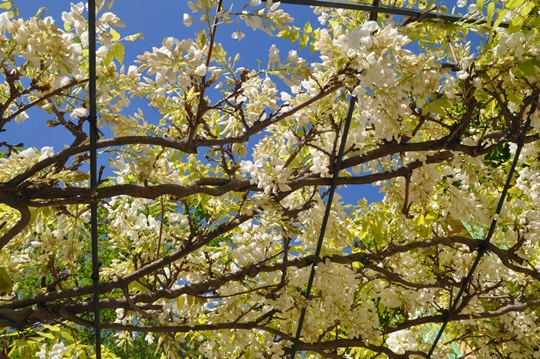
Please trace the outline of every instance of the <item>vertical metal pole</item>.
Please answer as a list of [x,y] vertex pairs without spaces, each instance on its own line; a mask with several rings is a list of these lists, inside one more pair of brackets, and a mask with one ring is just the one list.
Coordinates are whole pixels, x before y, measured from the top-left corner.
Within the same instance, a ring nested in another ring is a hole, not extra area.
[[[328,223],[335,191],[337,186],[347,138],[354,110],[354,107],[357,100],[357,96],[351,96],[350,99],[347,117],[345,122],[339,149],[335,162],[334,161],[333,175],[328,195],[327,202],[315,253],[314,260],[312,265],[305,295],[305,298],[309,300],[316,272],[315,268],[319,262],[326,229]],[[291,351],[291,359],[294,359],[299,346],[302,329],[305,319],[307,308],[303,307],[301,311],[294,342]]]
[[[305,298],[309,300],[315,275],[315,269],[319,261],[326,229],[329,218],[334,195],[338,180],[344,153],[347,138],[354,110],[355,103],[357,102],[357,96],[351,96],[350,99],[348,112],[344,127],[341,141],[337,156],[334,164],[333,175],[329,192],[325,211],[318,240],[313,263],[311,268],[310,275],[306,289]],[[298,350],[302,329],[305,319],[307,308],[303,307],[301,311],[296,333],[291,352],[290,359],[294,359]],[[377,21],[377,11],[371,11],[369,19],[371,21]],[[373,6],[375,7],[379,6],[379,0],[373,0]]]
[[441,337],[447,325],[451,319],[464,293],[472,279],[472,277],[481,259],[488,249],[488,247],[497,224],[498,218],[502,210],[508,191],[511,186],[514,173],[518,163],[520,154],[525,142],[526,135],[530,128],[531,122],[531,115],[536,112],[539,96],[537,95],[531,106],[529,113],[521,134],[518,140],[517,147],[506,181],[500,196],[498,204],[489,229],[488,233],[479,246],[476,258],[467,275],[462,282],[460,289],[452,304],[444,316],[444,320],[428,353],[425,359],[430,359],[434,352]]
[[[96,190],[97,184],[97,131],[96,76],[96,9],[95,0],[88,0],[88,13],[89,63],[89,116],[88,118],[90,130],[90,189],[92,194]],[[95,343],[96,359],[101,359],[101,342],[100,319],[99,287],[98,226],[97,220],[98,216],[97,209],[97,202],[91,199],[91,235],[92,257],[92,270],[94,309],[94,327]]]

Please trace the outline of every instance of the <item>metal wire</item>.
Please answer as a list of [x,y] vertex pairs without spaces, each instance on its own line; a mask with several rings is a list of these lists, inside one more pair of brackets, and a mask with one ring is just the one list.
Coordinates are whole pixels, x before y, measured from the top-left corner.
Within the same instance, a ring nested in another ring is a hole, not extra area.
[[[305,298],[309,300],[316,270],[316,267],[320,260],[320,255],[325,234],[331,210],[334,195],[338,180],[345,149],[346,142],[351,122],[355,104],[357,100],[357,96],[351,96],[349,106],[347,117],[345,122],[339,149],[334,165],[332,181],[329,191],[327,202],[315,253],[305,294]],[[299,343],[302,329],[305,319],[307,308],[303,307],[301,311],[294,342],[291,351],[291,359],[295,358]],[[369,19],[371,21],[377,21],[377,11],[371,11]],[[374,0],[373,3],[374,7],[378,6],[380,0]]]
[[446,327],[454,313],[464,292],[468,286],[477,267],[482,257],[487,251],[488,245],[490,242],[496,226],[497,222],[499,216],[506,198],[507,193],[510,187],[513,175],[518,162],[520,153],[524,144],[526,134],[530,128],[531,116],[536,110],[536,104],[538,100],[538,95],[531,106],[531,107],[522,132],[518,141],[517,147],[510,170],[509,170],[506,182],[501,195],[487,235],[480,245],[474,262],[467,275],[463,281],[460,289],[452,305],[447,312],[445,318],[429,351],[426,358],[429,359],[433,353]]
[[[459,22],[473,24],[487,24],[488,20],[477,18],[465,18],[459,15],[436,13],[397,7],[392,7],[381,5],[356,3],[344,0],[281,0],[281,3],[325,7],[346,9],[390,14],[406,16],[407,17],[437,20],[454,23]],[[509,24],[505,22],[501,22],[498,27],[508,28]]]
[[[88,87],[89,97],[89,118],[88,116],[90,139],[90,182],[91,194],[97,189],[97,139],[98,135],[97,126],[96,82],[96,9],[95,0],[88,0],[88,9],[89,59],[89,83]],[[99,260],[98,255],[99,249],[98,244],[97,201],[91,200],[90,206],[91,214],[91,235],[92,257],[92,272],[94,304],[94,328],[96,359],[101,359],[101,341],[100,318],[99,283]]]
[[[351,96],[348,113],[345,123],[339,150],[336,160],[334,164],[333,175],[331,185],[329,191],[325,213],[322,221],[320,233],[313,262],[307,287],[304,298],[309,299],[315,275],[315,269],[320,259],[320,254],[329,217],[335,191],[337,184],[346,142],[354,109],[354,105],[357,99],[355,96]],[[291,359],[294,359],[299,343],[306,312],[307,308],[303,306],[300,316],[293,346],[292,345]]]

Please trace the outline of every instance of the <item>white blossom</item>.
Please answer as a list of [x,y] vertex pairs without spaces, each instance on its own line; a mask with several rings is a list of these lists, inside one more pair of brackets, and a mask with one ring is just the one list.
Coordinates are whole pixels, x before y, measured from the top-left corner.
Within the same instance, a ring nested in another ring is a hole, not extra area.
[[183,22],[185,26],[190,27],[194,21],[191,15],[187,13],[184,13],[183,16]]
[[195,74],[199,76],[205,76],[207,72],[207,68],[205,64],[202,64],[198,66],[197,67],[195,70]]
[[231,37],[234,39],[240,40],[243,39],[245,35],[241,30],[237,30],[237,31],[232,33]]
[[269,51],[269,64],[273,64],[278,63],[280,62],[279,51],[274,43],[270,48]]
[[79,107],[77,108],[76,108],[71,112],[70,117],[72,119],[79,117],[79,118],[87,116],[88,112],[87,108]]

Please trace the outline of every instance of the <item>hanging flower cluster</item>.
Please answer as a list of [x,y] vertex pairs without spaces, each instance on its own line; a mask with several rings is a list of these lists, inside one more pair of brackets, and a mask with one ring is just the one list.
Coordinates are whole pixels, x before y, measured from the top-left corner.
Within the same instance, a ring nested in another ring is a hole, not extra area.
[[[305,358],[425,357],[495,218],[493,236],[432,357],[537,357],[540,335],[538,320],[540,277],[539,163],[540,149],[538,15],[533,1],[458,3],[485,24],[450,24],[420,17],[406,22],[380,13],[376,21],[368,21],[369,13],[315,7],[315,21],[300,25],[278,1],[190,1],[182,22],[191,33],[172,33],[128,63],[123,50],[141,35],[119,35],[123,22],[104,1],[99,2],[97,28],[98,121],[100,130],[98,186],[90,188],[88,173],[88,40],[87,6],[73,3],[62,15],[60,24],[47,15],[21,19],[8,0],[0,5],[0,131],[7,131],[0,159],[0,325],[10,329],[0,334],[8,354],[47,358],[84,357],[94,353],[88,336],[76,337],[83,327],[91,327],[90,203],[98,203],[102,327],[109,337],[104,352],[113,359],[122,350],[140,346],[167,358],[283,358],[291,355],[302,307],[307,309],[297,348]],[[310,298],[305,295],[328,199],[328,191],[342,140],[346,145],[337,179],[339,193],[332,202]],[[8,134],[12,125],[28,130],[37,120],[63,134],[39,149]],[[247,42],[253,30],[260,36],[273,36],[268,46],[259,49],[256,65],[230,38]],[[493,216],[521,137],[525,142],[501,215]],[[381,201],[363,200],[362,184],[372,184]],[[472,34],[479,28],[486,37],[480,44]],[[343,135],[346,117],[352,118],[347,138]]]

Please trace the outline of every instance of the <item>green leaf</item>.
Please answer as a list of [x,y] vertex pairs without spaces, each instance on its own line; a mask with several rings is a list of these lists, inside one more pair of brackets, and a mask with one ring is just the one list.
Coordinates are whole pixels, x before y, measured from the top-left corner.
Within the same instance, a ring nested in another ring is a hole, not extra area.
[[44,332],[37,332],[37,334],[48,339],[54,340],[55,338],[55,337],[52,333]]
[[447,108],[451,106],[451,104],[449,100],[445,98],[440,98],[435,101],[430,103],[425,106],[427,110],[440,115],[443,116],[447,114],[445,110],[445,108]]
[[303,31],[304,30],[305,33],[311,33],[312,31],[312,27],[309,21],[304,25]]
[[416,218],[415,223],[416,221],[416,225],[420,226],[424,224],[425,222],[425,218],[423,214],[419,214]]
[[510,0],[505,4],[506,8],[511,9],[516,8],[520,6],[524,3],[525,0]]
[[277,37],[280,37],[286,39],[290,38],[290,31],[282,30],[277,34]]
[[54,326],[46,324],[43,324],[43,327],[51,331],[57,332],[61,330],[59,326]]
[[291,33],[290,35],[290,39],[291,43],[297,41],[300,35],[298,29],[295,28]]
[[26,340],[18,339],[18,341],[17,339],[13,345],[15,347],[19,347],[28,345],[28,341]]
[[452,106],[452,103],[446,98],[445,97],[438,99],[436,102],[442,106],[443,108],[447,108]]
[[117,31],[112,28],[110,28],[110,31],[109,31],[112,36],[112,41],[118,41],[120,39],[120,35]]
[[123,64],[124,58],[124,45],[120,43],[117,43],[112,46],[112,50],[111,51],[116,59],[118,60],[120,64]]
[[419,227],[419,232],[418,232],[421,238],[429,238],[431,233],[431,226],[427,225],[423,225]]
[[523,18],[518,16],[512,19],[509,25],[509,30],[508,28],[509,33],[514,33],[520,31],[523,26]]
[[200,94],[198,93],[200,92],[195,92],[195,88],[194,87],[190,87],[187,93],[185,93],[185,100],[187,101],[191,100]]
[[540,68],[540,61],[539,61],[535,59],[530,59],[530,60],[523,62],[521,62],[517,64],[519,69],[527,76],[535,76],[537,72],[537,68]]
[[493,25],[494,28],[498,28],[498,26],[502,23],[503,19],[507,12],[507,9],[503,9],[498,12],[497,17]]
[[106,66],[107,66],[111,63],[114,58],[114,54],[112,50],[110,50],[107,54],[107,55],[103,61],[103,65]]
[[144,39],[144,38],[142,33],[137,33],[135,34],[124,37],[126,38],[123,38],[127,41],[133,42],[140,38],[140,39]]
[[507,99],[517,104],[523,105],[523,98],[516,96],[516,94],[509,92],[507,95]]
[[495,4],[494,2],[490,2],[487,7],[487,18],[488,24],[491,24],[491,20],[492,20],[495,9]]
[[63,338],[69,341],[74,341],[74,339],[72,335],[66,330],[62,330],[61,333],[60,333]]
[[128,284],[128,288],[131,292],[138,293],[144,293],[146,289],[142,284],[136,281],[134,281]]
[[315,47],[315,43],[313,42],[311,42],[310,45],[310,55],[313,55],[316,51]]
[[533,2],[528,2],[521,8],[520,12],[522,16],[527,16],[530,12],[535,6],[535,3]]
[[508,192],[509,194],[514,196],[517,197],[521,196],[523,193],[523,191],[518,188],[514,187],[513,187],[508,190]]
[[309,40],[309,35],[308,35],[304,33],[300,37],[300,49],[304,48],[308,44]]
[[6,213],[12,213],[13,211],[14,210],[10,207],[4,204],[1,204],[0,202],[0,215],[4,215]]
[[483,13],[484,0],[477,0],[477,8],[480,13]]
[[4,267],[0,267],[0,293],[4,293],[8,292],[12,289],[13,285],[13,283],[7,271]]
[[11,4],[9,2],[5,2],[7,3],[0,4],[0,9],[8,10],[11,9]]

